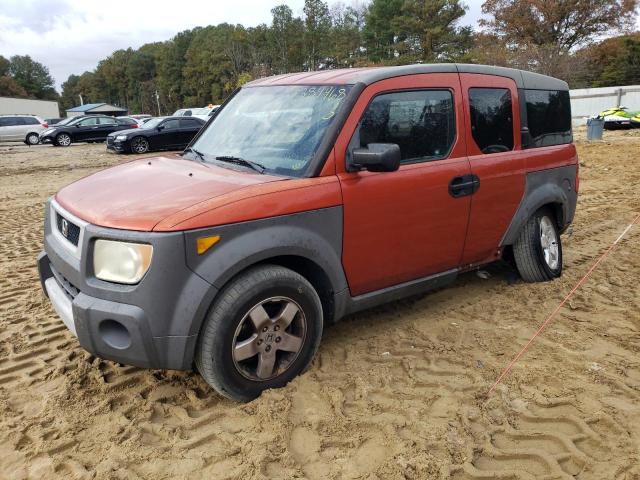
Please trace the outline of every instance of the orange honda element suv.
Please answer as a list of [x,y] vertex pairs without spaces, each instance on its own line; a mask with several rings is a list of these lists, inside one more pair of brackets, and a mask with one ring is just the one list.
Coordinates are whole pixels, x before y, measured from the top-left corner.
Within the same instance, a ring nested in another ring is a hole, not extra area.
[[261,79],[248,83],[227,100],[180,155],[163,155],[132,161],[95,173],[60,190],[46,205],[44,252],[37,258],[42,286],[60,317],[85,349],[99,357],[142,367],[184,370],[195,368],[216,391],[234,400],[249,401],[266,389],[282,386],[309,367],[320,342],[323,326],[353,312],[451,283],[458,275],[509,255],[525,282],[547,281],[562,275],[561,234],[574,218],[578,186],[578,162],[572,138],[568,85],[562,80],[518,70],[477,65],[435,64],[300,73]]

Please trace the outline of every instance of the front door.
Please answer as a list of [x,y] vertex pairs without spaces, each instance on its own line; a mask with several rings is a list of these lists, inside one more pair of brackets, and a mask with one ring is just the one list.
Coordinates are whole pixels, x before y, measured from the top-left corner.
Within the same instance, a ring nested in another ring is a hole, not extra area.
[[[336,169],[342,186],[344,211],[343,263],[351,292],[354,296],[424,277],[458,267],[463,253],[470,206],[470,192],[461,191],[454,186],[471,180],[463,133],[464,117],[461,88],[458,74],[420,74],[385,80],[371,85],[361,94],[336,143]],[[392,143],[400,145],[402,164],[397,172],[377,173],[363,171],[349,172],[345,166],[353,149],[366,147],[369,143]]]
[[100,127],[98,118],[90,116],[86,118],[79,121],[75,126],[71,128],[71,132],[73,135],[73,141],[79,142],[91,140],[97,136],[97,131]]

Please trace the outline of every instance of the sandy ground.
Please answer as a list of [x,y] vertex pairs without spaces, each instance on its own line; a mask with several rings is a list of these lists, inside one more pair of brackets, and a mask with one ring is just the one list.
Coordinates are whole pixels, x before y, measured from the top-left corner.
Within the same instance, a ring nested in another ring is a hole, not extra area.
[[249,404],[234,403],[215,395],[195,373],[142,370],[96,359],[85,352],[58,319],[41,292],[34,263],[42,242],[43,202],[61,186],[125,158],[106,153],[103,145],[82,145],[66,148],[0,145],[0,479],[45,478],[155,479],[172,478],[276,478],[457,479],[639,479],[640,467],[640,225],[633,228],[545,332],[491,398],[484,397],[501,370],[588,268],[640,211],[640,131],[607,133],[605,142],[587,144],[577,132],[581,166],[581,192],[575,224],[564,237],[565,273],[560,280],[543,284],[512,283],[513,273],[505,264],[488,267],[489,280],[468,272],[450,288],[356,315],[327,330],[313,368],[284,389],[268,392]]

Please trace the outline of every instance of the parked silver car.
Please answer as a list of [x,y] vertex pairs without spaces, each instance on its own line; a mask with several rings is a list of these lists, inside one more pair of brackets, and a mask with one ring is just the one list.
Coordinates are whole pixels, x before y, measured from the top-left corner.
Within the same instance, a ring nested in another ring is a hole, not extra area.
[[15,114],[17,115],[0,115],[0,141],[22,141],[30,145],[34,145],[39,143],[39,134],[48,128],[48,124],[40,117],[33,115]]

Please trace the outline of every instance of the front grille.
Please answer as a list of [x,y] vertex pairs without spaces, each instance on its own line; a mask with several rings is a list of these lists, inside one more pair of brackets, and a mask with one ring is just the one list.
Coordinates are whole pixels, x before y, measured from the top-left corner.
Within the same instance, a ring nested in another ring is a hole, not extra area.
[[50,269],[57,281],[63,289],[68,297],[72,300],[81,292],[59,272],[55,268],[50,262]]
[[107,146],[113,146],[115,139],[115,137],[109,136],[107,138]]
[[58,231],[71,243],[75,246],[79,246],[78,245],[80,234],[80,227],[68,220],[58,213],[56,211],[56,222]]

